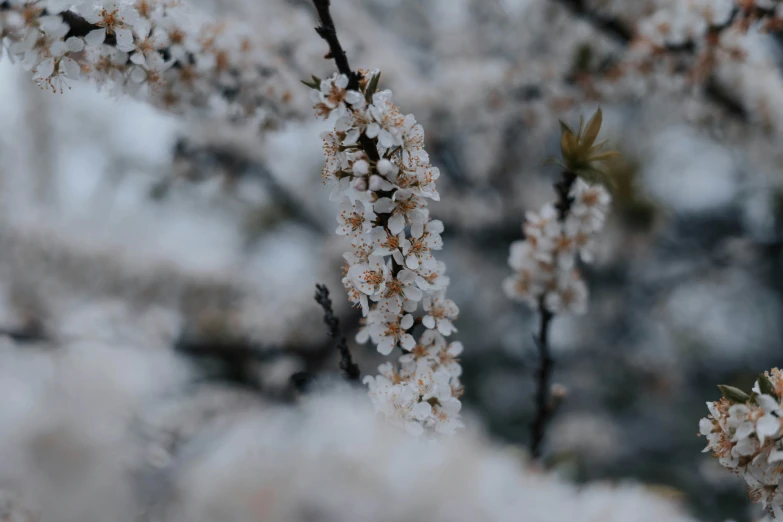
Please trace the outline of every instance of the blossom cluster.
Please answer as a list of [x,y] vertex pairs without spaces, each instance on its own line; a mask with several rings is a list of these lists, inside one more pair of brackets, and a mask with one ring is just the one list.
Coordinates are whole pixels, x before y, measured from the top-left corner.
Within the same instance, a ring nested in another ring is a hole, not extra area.
[[641,20],[638,29],[638,36],[661,48],[682,46],[689,42],[696,44],[704,40],[712,29],[726,25],[735,17],[735,0],[699,0],[690,2],[678,2],[656,11],[649,16]]
[[381,354],[389,355],[398,347],[402,353],[397,364],[386,363],[380,366],[378,376],[364,378],[377,411],[415,435],[426,432],[448,434],[460,427],[461,368],[457,359],[462,350],[462,343],[445,340],[456,330],[453,324],[460,310],[446,295],[449,279],[445,274],[445,265],[433,256],[442,246],[443,222],[430,218],[426,200],[440,200],[435,185],[440,170],[430,165],[424,146],[424,131],[412,115],[405,115],[393,104],[391,90],[377,91],[379,71],[364,71],[355,89],[350,88],[348,75],[337,74],[325,80],[314,79],[312,95],[316,114],[324,119],[336,115],[335,130],[323,135],[326,162],[323,172],[324,181],[333,187],[331,198],[340,202],[337,233],[351,240],[351,250],[344,255],[346,262],[344,284],[350,301],[362,309],[364,324],[356,339],[363,344],[371,339]]
[[508,263],[515,273],[504,281],[504,289],[510,298],[526,303],[533,307],[544,306],[550,313],[585,313],[587,304],[588,290],[576,266],[577,257],[586,262],[591,262],[594,237],[603,228],[611,198],[606,189],[601,184],[591,185],[577,178],[572,185],[568,195],[572,202],[568,212],[563,218],[554,203],[548,203],[538,212],[528,211],[523,228],[525,239],[512,243]]
[[783,408],[783,372],[777,368],[760,375],[754,386],[752,395],[748,395],[736,388],[721,386],[724,397],[718,401],[707,403],[710,415],[699,422],[700,434],[707,438],[708,443],[705,452],[711,451],[721,465],[744,478],[752,500],[759,502],[778,519],[783,517],[783,491],[780,487],[783,476]]
[[668,51],[674,51],[672,57],[679,60],[693,58],[692,71],[696,77],[706,77],[719,62],[727,60],[743,60],[747,53],[742,37],[747,34],[783,30],[783,4],[775,0],[695,0],[687,2],[678,2],[660,9],[640,20],[634,45],[635,55],[641,58],[646,66],[654,65],[655,58]]
[[61,0],[7,0],[0,3],[0,55],[5,52],[33,73],[33,78],[40,86],[61,92],[72,81],[81,78],[89,79],[113,93],[123,92],[148,100],[156,106],[177,112],[195,109],[231,118],[255,118],[264,123],[271,121],[285,109],[292,95],[281,84],[272,65],[275,58],[250,34],[225,24],[203,21],[176,0],[107,0],[99,3],[89,2],[75,6]]

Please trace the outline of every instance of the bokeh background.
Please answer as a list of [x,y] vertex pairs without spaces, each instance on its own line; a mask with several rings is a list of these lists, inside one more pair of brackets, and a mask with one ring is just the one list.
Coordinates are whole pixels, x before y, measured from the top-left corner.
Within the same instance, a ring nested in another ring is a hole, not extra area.
[[[680,1],[462,0],[334,0],[335,19],[353,66],[382,69],[382,87],[393,89],[398,105],[422,122],[432,163],[441,169],[440,200],[431,212],[446,224],[444,259],[452,282],[452,298],[461,308],[458,337],[464,344],[465,419],[505,443],[525,447],[529,438],[536,357],[534,312],[508,300],[502,291],[510,242],[520,238],[524,214],[555,198],[551,186],[559,172],[543,160],[559,152],[559,118],[573,125],[600,105],[605,113],[603,134],[624,156],[606,166],[614,201],[608,227],[599,239],[595,263],[584,269],[592,294],[586,316],[555,318],[552,333],[556,380],[569,394],[547,431],[546,465],[571,480],[636,480],[680,501],[703,520],[752,520],[761,513],[748,502],[743,484],[704,453],[697,425],[721,383],[749,388],[758,373],[780,363],[783,310],[783,178],[779,135],[783,113],[780,41],[773,35],[726,36],[743,53],[732,59],[719,51],[708,69],[699,47],[648,56],[632,40],[646,16],[661,8],[674,8],[670,24],[678,23]],[[37,88],[22,68],[3,57],[0,72],[0,330],[16,342],[13,351],[45,355],[80,343],[96,342],[176,354],[196,370],[195,388],[291,402],[291,375],[302,370],[326,379],[337,374],[337,360],[313,296],[315,283],[328,284],[343,326],[352,340],[361,312],[349,307],[340,280],[344,240],[334,235],[336,209],[321,181],[320,133],[332,126],[311,116],[304,85],[291,91],[303,115],[261,130],[255,123],[166,114],[131,98],[97,93],[94,86],[74,82],[60,95]],[[305,0],[199,0],[194,6],[216,16],[242,19],[284,51],[281,66],[295,77],[332,74],[310,5]],[[350,344],[363,372],[371,375],[381,360],[370,347]]]

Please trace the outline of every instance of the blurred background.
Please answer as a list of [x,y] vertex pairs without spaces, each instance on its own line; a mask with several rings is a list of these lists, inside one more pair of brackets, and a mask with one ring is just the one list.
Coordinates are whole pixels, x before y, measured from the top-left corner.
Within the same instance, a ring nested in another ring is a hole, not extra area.
[[[532,311],[507,299],[502,290],[510,242],[521,238],[524,213],[552,200],[557,169],[542,162],[559,151],[559,118],[573,125],[600,105],[605,113],[603,134],[624,156],[607,167],[613,203],[609,225],[599,239],[595,263],[584,269],[592,294],[586,316],[555,318],[552,333],[556,380],[569,394],[548,430],[546,464],[572,480],[636,480],[678,499],[702,520],[752,520],[761,513],[748,502],[743,484],[702,451],[697,425],[721,383],[749,389],[757,374],[780,363],[783,307],[783,176],[779,141],[783,111],[780,40],[773,34],[727,32],[708,44],[691,41],[683,1],[559,0],[334,0],[334,17],[353,66],[382,69],[382,87],[393,89],[398,106],[422,122],[432,163],[441,169],[441,202],[431,204],[432,214],[446,224],[444,259],[452,282],[451,297],[461,308],[457,337],[467,346],[463,356],[466,420],[506,443],[523,447],[528,443],[537,356],[532,336],[537,320]],[[151,350],[184,359],[195,372],[194,389],[281,402],[293,400],[290,376],[299,371],[336,377],[337,359],[313,296],[316,283],[326,283],[363,374],[373,374],[381,359],[370,346],[352,342],[361,314],[346,301],[340,279],[344,239],[334,235],[336,209],[321,181],[321,133],[333,125],[312,118],[304,85],[292,91],[300,116],[262,128],[253,123],[164,113],[132,99],[97,93],[93,85],[72,82],[61,96],[38,89],[19,65],[3,58],[0,73],[0,330],[14,341],[13,354],[47,354],[86,343]],[[297,79],[332,74],[309,2],[302,0],[198,0],[194,6],[212,15],[245,21],[262,33],[280,55],[280,66]],[[651,51],[637,35],[657,33],[671,52]],[[671,15],[647,22],[659,9]]]

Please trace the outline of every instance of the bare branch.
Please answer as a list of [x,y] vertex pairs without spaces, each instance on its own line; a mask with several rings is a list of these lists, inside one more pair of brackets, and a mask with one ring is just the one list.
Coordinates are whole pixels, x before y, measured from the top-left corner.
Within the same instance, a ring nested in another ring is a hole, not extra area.
[[358,382],[360,378],[361,374],[359,367],[353,360],[348,346],[346,337],[342,334],[338,318],[334,314],[328,288],[324,285],[317,284],[316,287],[315,299],[322,307],[324,311],[324,323],[328,326],[331,338],[337,343],[336,347],[340,353],[341,357],[339,367],[344,372],[346,379],[350,382]]
[[346,75],[349,79],[348,89],[356,90],[359,85],[359,75],[351,70],[346,54],[338,38],[335,26],[330,11],[330,0],[313,0],[313,3],[318,13],[321,25],[315,29],[319,36],[325,40],[329,46],[330,51],[325,58],[330,58],[334,60],[338,70],[342,74]]

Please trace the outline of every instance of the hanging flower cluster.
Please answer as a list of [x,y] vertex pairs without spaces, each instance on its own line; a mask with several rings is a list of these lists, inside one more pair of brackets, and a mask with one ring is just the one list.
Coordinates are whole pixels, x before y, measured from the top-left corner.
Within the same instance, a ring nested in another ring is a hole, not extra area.
[[199,109],[231,118],[255,118],[266,123],[285,110],[292,94],[279,87],[280,80],[269,81],[276,71],[270,67],[273,58],[248,34],[242,34],[238,28],[199,20],[176,0],[109,0],[99,3],[91,2],[73,7],[60,0],[6,0],[0,3],[0,40],[2,49],[33,73],[34,80],[43,87],[62,92],[72,79],[87,78],[110,91],[128,93],[150,101],[156,106],[177,112]]
[[614,151],[601,152],[603,143],[594,146],[602,121],[600,108],[586,126],[582,125],[576,135],[564,123],[561,145],[563,159],[559,162],[564,170],[563,180],[556,184],[559,200],[545,205],[538,213],[528,211],[523,228],[525,239],[512,243],[508,263],[515,273],[504,281],[504,289],[509,298],[524,302],[535,308],[542,308],[554,314],[565,313],[580,314],[586,312],[588,289],[576,266],[577,257],[584,262],[592,261],[591,250],[596,234],[603,228],[611,199],[607,190],[600,184],[590,185],[578,176],[597,172],[595,163],[617,155]]
[[750,396],[737,388],[720,386],[723,396],[719,401],[706,403],[711,415],[700,420],[700,434],[707,438],[708,444],[704,451],[712,451],[722,466],[745,478],[751,499],[760,503],[778,519],[783,518],[783,490],[779,487],[783,479],[783,383],[783,372],[777,368],[759,375]]
[[[380,366],[378,377],[365,377],[375,409],[414,435],[433,432],[449,434],[462,425],[459,416],[461,387],[459,379],[461,368],[457,359],[462,350],[462,343],[445,340],[456,330],[452,324],[460,310],[446,295],[449,279],[445,274],[445,265],[434,257],[434,252],[442,248],[443,222],[430,219],[427,200],[440,200],[435,185],[440,170],[430,165],[424,146],[424,131],[412,115],[403,115],[393,103],[390,90],[377,91],[380,72],[363,70],[357,89],[349,89],[349,77],[338,74],[326,80],[315,78],[310,84],[316,113],[321,119],[337,115],[335,130],[323,135],[326,162],[323,172],[324,181],[333,187],[331,198],[340,202],[337,233],[351,240],[351,250],[343,256],[347,262],[343,282],[350,300],[362,309],[364,325],[356,339],[362,343],[372,340],[381,354],[389,355],[398,347],[402,353],[398,364],[387,363]],[[423,330],[416,339],[415,330]]]

